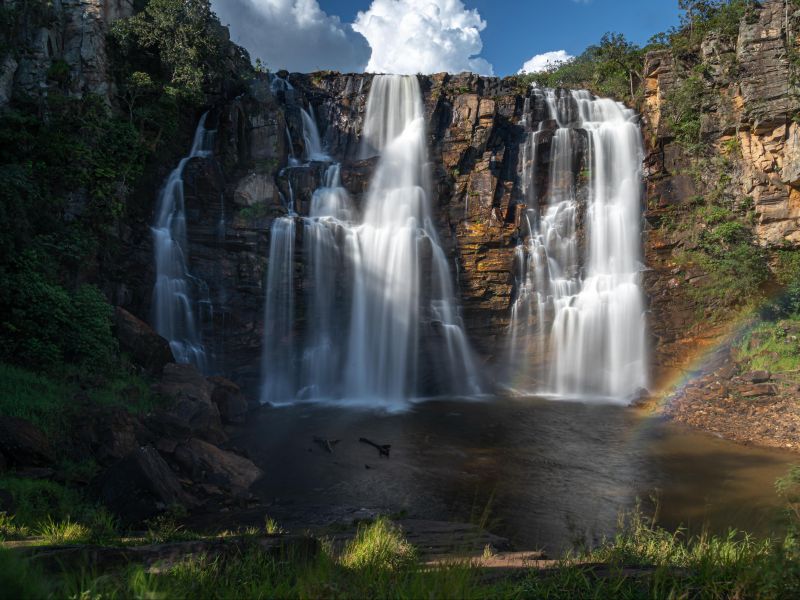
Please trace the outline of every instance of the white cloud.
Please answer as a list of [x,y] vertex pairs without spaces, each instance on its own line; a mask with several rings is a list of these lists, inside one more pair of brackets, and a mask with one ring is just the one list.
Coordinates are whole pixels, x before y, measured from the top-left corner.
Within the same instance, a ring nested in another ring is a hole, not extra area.
[[570,55],[564,50],[559,50],[542,53],[534,56],[530,59],[526,61],[518,73],[532,73],[544,71],[559,64],[571,61],[575,58]]
[[487,75],[493,74],[492,64],[478,56],[483,48],[480,33],[486,26],[477,10],[467,10],[461,0],[373,0],[368,10],[359,12],[353,26],[354,30],[364,35],[373,50],[366,70],[370,72],[403,74],[470,71]]
[[250,52],[252,59],[261,58],[267,67],[274,71],[284,68],[291,71],[307,72],[324,69],[340,70],[344,72],[363,71],[371,55],[369,45],[361,35],[355,32],[350,24],[342,23],[338,16],[330,15],[321,10],[317,0],[212,0],[212,7],[224,25],[230,25],[232,39]]

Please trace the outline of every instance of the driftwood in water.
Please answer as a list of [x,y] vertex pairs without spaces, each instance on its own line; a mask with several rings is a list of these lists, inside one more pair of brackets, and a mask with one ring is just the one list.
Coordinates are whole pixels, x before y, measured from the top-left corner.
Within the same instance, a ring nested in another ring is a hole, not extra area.
[[313,441],[321,446],[325,449],[330,453],[333,453],[333,447],[341,441],[337,439],[333,440],[330,440],[314,436]]
[[380,456],[384,456],[388,458],[390,454],[391,444],[378,444],[366,438],[362,437],[358,439],[361,442],[372,446],[378,450]]

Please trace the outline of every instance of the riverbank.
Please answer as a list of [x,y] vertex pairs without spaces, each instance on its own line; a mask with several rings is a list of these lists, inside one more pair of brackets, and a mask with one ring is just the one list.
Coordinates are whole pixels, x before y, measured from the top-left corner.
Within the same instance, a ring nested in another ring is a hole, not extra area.
[[[685,597],[702,590],[707,598],[753,597],[758,598],[790,597],[800,592],[800,564],[796,545],[791,541],[777,542],[737,536],[688,538],[663,530],[633,512],[613,540],[557,560],[548,560],[535,553],[499,553],[488,544],[478,556],[453,555],[431,559],[424,548],[410,543],[402,526],[383,518],[359,525],[343,544],[330,543],[330,539],[255,529],[234,537],[188,541],[165,540],[158,546],[137,546],[129,541],[112,540],[116,545],[62,548],[19,546],[0,548],[0,590],[9,597],[46,598],[52,597],[185,598],[269,597],[392,598],[480,598]],[[102,561],[103,557],[119,557],[126,552],[130,560]],[[59,555],[79,560],[52,560]]]
[[800,321],[796,318],[752,325],[748,332],[728,343],[724,344],[708,358],[702,368],[690,376],[687,381],[664,399],[659,411],[670,419],[738,443],[774,448],[800,453],[800,341]]

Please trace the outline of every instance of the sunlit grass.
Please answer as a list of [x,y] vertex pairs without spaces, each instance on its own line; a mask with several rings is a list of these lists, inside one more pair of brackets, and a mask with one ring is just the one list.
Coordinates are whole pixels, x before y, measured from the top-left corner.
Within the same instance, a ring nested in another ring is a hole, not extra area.
[[768,370],[774,373],[789,373],[800,377],[800,318],[773,322],[765,322],[758,325],[745,335],[737,347],[737,358],[748,364],[751,370]]
[[51,545],[71,544],[84,542],[90,539],[91,535],[88,527],[80,523],[73,521],[69,518],[62,521],[55,521],[51,518],[42,522],[36,530],[36,534],[41,537],[44,542]]

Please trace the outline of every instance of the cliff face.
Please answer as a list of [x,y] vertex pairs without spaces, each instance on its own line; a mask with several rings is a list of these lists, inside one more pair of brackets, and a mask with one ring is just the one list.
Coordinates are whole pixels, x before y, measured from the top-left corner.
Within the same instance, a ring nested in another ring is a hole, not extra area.
[[[693,294],[709,275],[684,257],[698,246],[698,234],[708,227],[694,212],[699,198],[723,198],[732,216],[751,227],[755,239],[767,252],[800,246],[800,129],[793,57],[797,51],[800,16],[778,0],[752,7],[734,40],[710,34],[695,55],[676,58],[670,50],[649,53],[644,67],[642,118],[646,146],[645,283],[656,380],[685,365],[698,347],[714,342],[725,326],[725,318],[713,320],[720,311]],[[342,166],[342,182],[358,206],[367,188],[375,160],[360,160],[358,151],[371,75],[315,74],[282,74],[294,89],[271,85],[266,75],[253,82],[248,92],[232,100],[210,99],[209,125],[217,130],[214,157],[192,159],[186,170],[185,181],[189,231],[190,270],[199,282],[203,336],[213,357],[213,368],[246,383],[257,382],[262,345],[264,291],[272,220],[287,213],[284,200],[292,193],[299,215],[307,214],[313,191],[323,182],[324,164],[316,163],[284,170],[290,158],[304,154],[300,107],[313,107],[325,147]],[[520,239],[520,219],[525,207],[520,187],[526,111],[537,124],[547,116],[530,89],[518,89],[516,80],[440,74],[420,78],[427,120],[435,223],[449,259],[468,336],[489,369],[500,370],[506,360],[506,336],[514,293],[514,249]],[[47,94],[48,72],[56,66],[67,69],[70,94],[99,94],[114,103],[104,36],[111,21],[132,14],[132,0],[62,0],[18,30],[17,53],[5,57],[0,75],[0,106],[15,92],[36,98]],[[113,301],[147,318],[153,277],[151,240],[147,222],[119,224],[119,239],[125,255],[105,287]],[[673,132],[676,98],[687,80],[698,73],[702,88],[699,133],[706,152],[692,155]],[[303,334],[306,291],[302,231],[299,227],[296,260],[297,335]],[[155,179],[167,174],[174,164],[159,165]],[[155,192],[135,200],[155,204]],[[536,160],[547,161],[546,150]]]
[[[254,83],[249,94],[212,112],[217,134],[217,151],[212,159],[195,159],[187,171],[186,184],[192,273],[207,281],[214,314],[206,323],[205,338],[210,340],[217,368],[246,382],[256,380],[262,341],[265,273],[268,266],[269,230],[274,217],[286,214],[285,200],[292,193],[298,214],[308,214],[312,192],[322,184],[326,164],[316,163],[285,169],[290,157],[304,155],[300,107],[314,107],[324,145],[333,159],[342,162],[341,178],[356,206],[360,205],[376,161],[359,159],[358,149],[372,75],[300,74],[288,75],[293,91],[272,90],[266,77]],[[513,250],[517,228],[514,195],[517,153],[524,132],[517,126],[523,102],[510,83],[468,75],[457,76],[440,75],[422,78],[432,166],[434,216],[444,249],[451,260],[453,281],[457,281],[467,330],[480,355],[490,361],[502,355],[513,285]],[[305,261],[301,232],[296,249],[298,336],[304,329],[303,312],[308,283],[302,277]]]
[[[647,186],[646,229],[644,244],[648,268],[644,285],[651,304],[650,325],[654,340],[654,368],[663,376],[688,364],[697,349],[714,343],[734,315],[724,315],[704,303],[692,289],[701,289],[709,274],[681,257],[697,248],[697,236],[710,227],[708,222],[692,217],[693,205],[703,204],[721,207],[729,213],[726,219],[745,223],[752,231],[754,242],[763,248],[770,264],[776,249],[800,248],[800,174],[798,170],[800,130],[796,117],[800,108],[792,57],[797,53],[800,12],[780,0],[755,5],[741,22],[737,39],[725,39],[714,33],[704,39],[699,53],[677,61],[670,49],[651,53],[645,59],[642,112],[645,136],[649,152],[646,161]],[[693,153],[676,139],[670,121],[675,119],[681,92],[691,77],[700,82],[702,102],[699,133],[703,150]],[[768,275],[765,286],[772,284]]]
[[20,18],[19,27],[13,33],[13,45],[18,50],[17,55],[6,54],[0,67],[0,107],[6,105],[15,92],[33,98],[46,97],[48,73],[56,66],[66,70],[61,76],[69,82],[69,92],[74,95],[95,94],[110,100],[111,88],[108,71],[106,33],[110,22],[133,14],[133,0],[59,0],[36,7],[12,0],[5,3],[5,10],[19,9]]
[[[323,144],[332,159],[341,163],[341,178],[356,206],[361,206],[376,160],[359,158],[361,134],[372,75],[309,74],[283,74],[292,87],[266,77],[254,82],[249,93],[211,112],[210,126],[217,129],[216,153],[211,159],[195,159],[187,170],[186,185],[192,274],[204,280],[209,287],[203,292],[213,307],[204,325],[215,368],[245,383],[257,382],[262,343],[276,343],[262,339],[265,275],[269,265],[270,227],[275,217],[287,215],[286,202],[292,196],[297,214],[308,215],[313,191],[322,184],[326,164],[314,162],[287,168],[291,157],[303,157],[301,107],[314,109]],[[549,119],[544,97],[530,89],[517,89],[516,80],[440,74],[420,78],[426,115],[433,196],[431,202],[435,224],[456,285],[467,334],[492,379],[505,375],[511,307],[515,294],[515,248],[524,234],[519,221],[526,208],[522,186],[523,148],[530,128],[542,130],[538,155],[539,189],[547,188],[548,136],[557,126]],[[303,227],[299,225],[295,254],[295,336],[305,334],[304,306],[312,282],[305,275],[309,260],[304,254]],[[575,129],[575,165],[580,165],[586,151],[584,137]],[[586,184],[576,167],[574,182],[581,198]],[[423,323],[423,336],[436,325]]]

